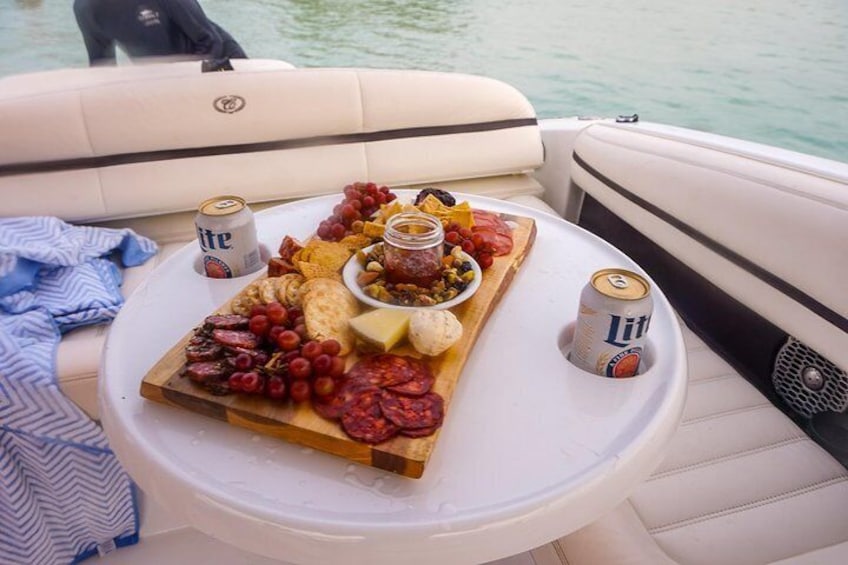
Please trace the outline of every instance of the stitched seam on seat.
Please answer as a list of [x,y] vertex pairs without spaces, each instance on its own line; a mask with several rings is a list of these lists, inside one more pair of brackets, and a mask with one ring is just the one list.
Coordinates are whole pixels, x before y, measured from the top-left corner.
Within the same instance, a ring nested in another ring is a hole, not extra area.
[[563,565],[570,565],[564,549],[561,544],[559,539],[557,539],[552,544],[558,558]]
[[710,513],[668,523],[648,529],[649,533],[653,535],[666,532],[719,518],[735,513],[742,512],[765,506],[772,503],[791,499],[840,483],[848,482],[848,476],[843,475],[792,490],[755,501],[734,506]]
[[811,440],[805,436],[797,436],[768,444],[723,455],[712,457],[708,459],[694,463],[666,470],[660,473],[651,476],[646,482],[649,482],[676,474],[708,466],[717,463],[737,459],[741,457],[760,453],[784,446]]
[[708,382],[715,382],[723,380],[727,380],[739,376],[734,372],[729,372],[727,373],[720,373],[720,374],[702,377],[692,377],[690,380],[690,386]]
[[731,415],[768,408],[773,408],[772,404],[766,401],[765,403],[738,408],[719,412],[717,412],[691,419],[684,420],[681,422],[681,426],[692,424],[726,416]]

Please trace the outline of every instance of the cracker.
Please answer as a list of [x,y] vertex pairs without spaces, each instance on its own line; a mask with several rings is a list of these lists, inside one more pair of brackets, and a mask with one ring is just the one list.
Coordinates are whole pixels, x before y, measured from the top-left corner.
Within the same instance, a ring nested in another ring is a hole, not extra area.
[[343,284],[335,280],[323,278],[324,279],[313,279],[303,284],[305,291],[302,295],[302,304],[306,325],[307,333],[310,338],[321,341],[334,338],[341,346],[341,355],[345,355],[352,351],[355,338],[349,326],[349,320],[358,314],[359,308],[357,300]]
[[279,302],[288,306],[296,306],[300,304],[299,289],[305,279],[303,276],[297,273],[291,273],[279,277],[279,282],[277,288],[277,298]]

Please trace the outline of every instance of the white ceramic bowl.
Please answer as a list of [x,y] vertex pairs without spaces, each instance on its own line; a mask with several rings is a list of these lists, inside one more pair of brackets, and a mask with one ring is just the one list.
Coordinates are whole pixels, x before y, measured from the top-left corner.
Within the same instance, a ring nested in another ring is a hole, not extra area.
[[[347,262],[343,270],[343,279],[346,286],[361,302],[377,308],[404,309],[414,310],[423,308],[441,310],[453,307],[471,298],[478,289],[482,281],[483,274],[479,264],[469,255],[462,251],[461,255],[464,261],[469,261],[475,274],[473,281],[459,294],[453,299],[431,306],[409,306],[386,303],[366,295],[359,286],[356,281],[358,274],[364,270],[355,255]],[[363,252],[368,253],[375,245],[363,248]]]

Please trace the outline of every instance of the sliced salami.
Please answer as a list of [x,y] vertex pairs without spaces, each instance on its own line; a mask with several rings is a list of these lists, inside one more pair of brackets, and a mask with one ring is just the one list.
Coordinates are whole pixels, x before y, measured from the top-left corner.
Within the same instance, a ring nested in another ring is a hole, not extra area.
[[488,228],[498,233],[505,235],[511,235],[511,229],[507,223],[499,216],[501,215],[492,212],[481,210],[473,210],[474,226],[471,228]]
[[360,394],[376,393],[380,388],[368,383],[348,379],[344,381],[336,392],[330,398],[313,400],[313,409],[321,416],[327,419],[334,420],[339,420],[347,409]]
[[371,444],[381,443],[395,436],[399,431],[398,426],[384,416],[380,407],[381,391],[375,390],[374,392],[357,394],[354,399],[341,416],[342,425],[345,432],[354,439]]
[[475,226],[472,230],[475,235],[479,234],[483,239],[484,243],[492,247],[494,255],[499,256],[508,254],[512,251],[513,245],[512,239],[510,234],[502,234],[489,227],[479,227]]
[[212,332],[213,339],[220,344],[227,347],[250,349],[255,349],[258,345],[258,340],[256,336],[249,331],[226,330],[222,329],[214,329]]
[[425,437],[433,434],[437,430],[442,426],[439,424],[434,426],[425,428],[407,429],[401,429],[398,434],[412,438],[416,438]]
[[204,321],[204,325],[206,325],[216,329],[233,330],[246,329],[250,320],[247,317],[235,314],[228,314],[226,315],[212,315],[207,317]]
[[416,370],[414,376],[407,382],[392,386],[386,387],[390,391],[401,394],[415,396],[419,396],[429,392],[435,381],[435,379],[428,365],[423,365],[423,370]]
[[362,359],[351,368],[348,374],[348,378],[359,381],[367,382],[373,385],[381,387],[390,387],[405,383],[424,373],[429,373],[429,369],[425,363],[412,357],[389,354],[379,354]]
[[215,360],[221,357],[223,352],[223,347],[211,340],[202,340],[197,343],[190,343],[185,348],[185,352],[186,360],[190,363]]
[[444,414],[444,400],[439,394],[432,392],[419,396],[409,396],[397,394],[385,390],[380,397],[380,406],[384,416],[400,428],[409,429],[430,428],[441,424]]
[[229,372],[225,363],[218,361],[203,361],[188,364],[185,368],[183,374],[187,376],[193,381],[202,385],[207,385],[213,382],[222,380],[228,376]]

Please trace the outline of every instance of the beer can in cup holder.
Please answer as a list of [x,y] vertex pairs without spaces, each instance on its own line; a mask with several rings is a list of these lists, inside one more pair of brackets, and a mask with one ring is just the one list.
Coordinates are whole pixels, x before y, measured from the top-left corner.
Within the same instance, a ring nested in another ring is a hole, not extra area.
[[200,204],[195,219],[196,231],[201,253],[202,272],[207,276],[213,278],[235,278],[255,272],[262,268],[264,264],[257,239],[257,234],[253,214],[243,198],[231,195],[212,197]]
[[647,338],[653,306],[650,285],[645,278],[631,271],[618,268],[609,268],[595,272],[581,292],[576,324],[568,358],[577,367],[594,374],[611,378],[626,378],[636,376],[639,372]]

